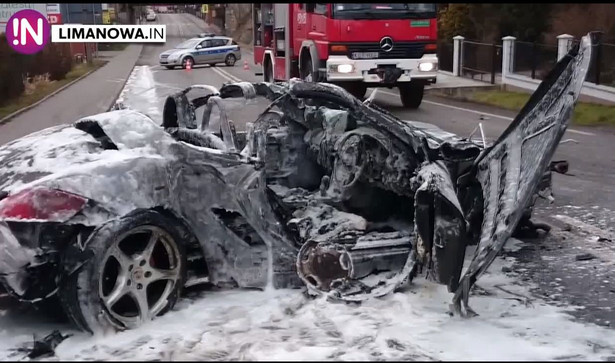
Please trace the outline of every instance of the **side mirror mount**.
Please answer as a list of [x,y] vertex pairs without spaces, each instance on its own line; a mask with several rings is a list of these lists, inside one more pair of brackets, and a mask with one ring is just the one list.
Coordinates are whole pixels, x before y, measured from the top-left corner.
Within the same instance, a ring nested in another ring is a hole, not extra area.
[[195,49],[201,49],[202,47],[200,44],[196,46]]

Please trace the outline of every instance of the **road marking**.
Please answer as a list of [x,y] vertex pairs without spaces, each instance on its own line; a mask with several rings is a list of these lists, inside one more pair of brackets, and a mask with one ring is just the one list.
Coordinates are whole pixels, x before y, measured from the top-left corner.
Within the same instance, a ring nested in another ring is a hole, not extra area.
[[232,82],[242,82],[242,80],[240,78],[236,77],[225,71],[216,67],[210,67],[212,70],[224,78]]
[[242,82],[243,80],[231,74],[225,70],[220,68],[215,68],[215,69],[224,74],[228,77],[232,79],[236,82]]
[[[432,101],[424,100],[422,102],[429,104],[452,109],[468,112],[485,116],[498,118],[510,121],[514,120],[514,118],[483,112],[478,111],[460,107],[454,106]],[[574,133],[587,136],[595,136],[595,134],[588,132],[581,131],[573,129],[567,129],[568,132]],[[378,93],[382,93],[390,96],[399,97],[399,95],[388,91],[380,90],[379,89]]]

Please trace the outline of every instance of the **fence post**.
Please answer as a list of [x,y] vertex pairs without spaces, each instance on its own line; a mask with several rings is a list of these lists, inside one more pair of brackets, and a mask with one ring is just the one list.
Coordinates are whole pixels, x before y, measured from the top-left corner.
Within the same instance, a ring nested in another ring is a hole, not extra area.
[[571,47],[572,43],[572,40],[575,38],[571,35],[567,34],[562,34],[558,36],[557,35],[558,48],[557,57],[557,61],[561,60],[568,52]]
[[502,38],[503,43],[502,46],[502,83],[504,84],[506,83],[506,79],[509,74],[513,73],[514,59],[514,46],[516,38],[512,36],[507,36]]
[[600,84],[601,61],[602,57],[602,50],[603,32],[598,32],[597,35],[597,43],[594,50],[595,54],[594,62],[595,72],[595,84],[598,85]]
[[458,76],[462,76],[462,62],[463,42],[465,38],[460,35],[453,37],[454,42],[453,53],[453,75]]
[[497,53],[497,46],[494,42],[494,44],[492,44],[491,65],[491,84],[495,84],[496,63]]

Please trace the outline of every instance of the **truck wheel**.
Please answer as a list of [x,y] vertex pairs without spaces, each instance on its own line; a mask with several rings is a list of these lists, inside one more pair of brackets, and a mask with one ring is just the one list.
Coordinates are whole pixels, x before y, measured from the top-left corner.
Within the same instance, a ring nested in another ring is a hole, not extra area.
[[403,106],[407,108],[415,109],[419,107],[422,101],[424,92],[424,84],[416,81],[412,81],[410,82],[399,86],[400,96]]
[[363,83],[352,83],[344,87],[347,91],[355,97],[360,100],[364,100],[363,99],[367,90],[367,85]]
[[308,58],[305,63],[305,65],[301,71],[301,79],[307,82],[315,82],[316,80],[314,76],[313,66],[312,63],[311,58]]
[[266,61],[265,64],[265,68],[263,74],[264,78],[264,82],[273,82],[274,80],[273,73],[273,69],[272,64],[270,61]]

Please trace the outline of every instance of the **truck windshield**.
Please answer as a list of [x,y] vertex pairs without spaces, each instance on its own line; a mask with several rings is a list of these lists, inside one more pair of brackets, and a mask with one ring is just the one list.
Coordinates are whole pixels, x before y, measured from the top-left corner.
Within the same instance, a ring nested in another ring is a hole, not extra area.
[[333,5],[333,18],[340,19],[390,19],[427,18],[436,18],[436,3],[396,3],[392,4],[344,3],[337,3]]

